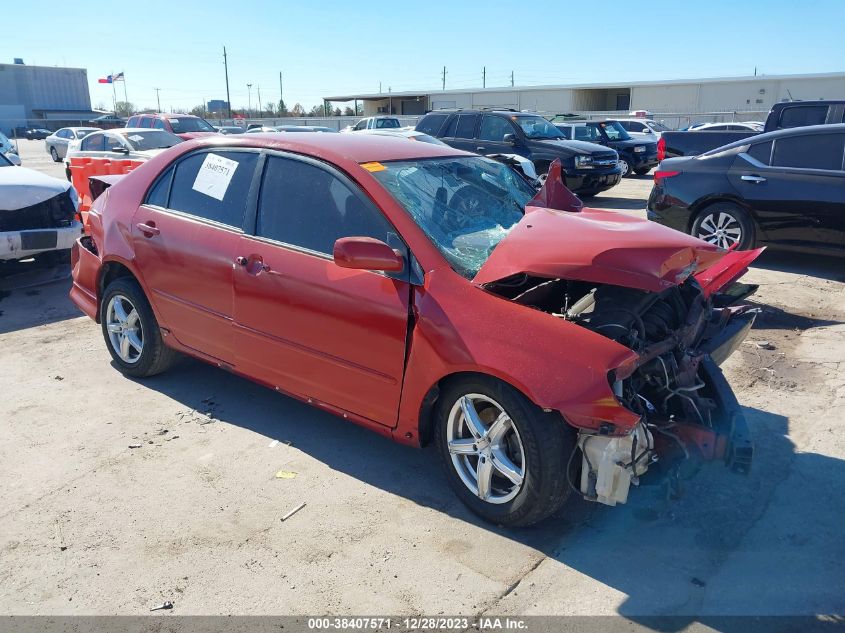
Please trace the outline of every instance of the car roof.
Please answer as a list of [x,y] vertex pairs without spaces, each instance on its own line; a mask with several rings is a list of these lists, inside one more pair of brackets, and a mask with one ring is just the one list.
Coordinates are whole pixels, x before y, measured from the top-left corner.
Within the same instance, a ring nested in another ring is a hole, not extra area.
[[[798,136],[814,134],[822,134],[845,133],[845,123],[839,124],[827,124],[795,127],[757,134],[736,141],[716,149],[721,150],[725,150],[753,143],[765,142],[771,140],[783,137]],[[715,149],[706,154],[715,153]]]
[[274,133],[261,133],[248,135],[226,136],[211,136],[193,140],[180,145],[187,151],[193,148],[209,148],[248,147],[272,149],[315,156],[337,164],[348,162],[361,163],[383,161],[421,159],[454,156],[474,156],[472,154],[446,146],[427,143],[410,143],[404,138],[384,135],[368,134],[328,134],[317,132],[304,132],[299,134],[289,135]]

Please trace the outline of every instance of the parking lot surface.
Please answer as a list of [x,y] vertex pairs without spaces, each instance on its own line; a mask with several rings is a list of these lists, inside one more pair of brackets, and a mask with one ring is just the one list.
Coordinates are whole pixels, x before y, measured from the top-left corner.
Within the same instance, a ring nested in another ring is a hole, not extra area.
[[[841,559],[845,556],[845,275],[839,260],[766,252],[745,279],[761,286],[753,301],[762,311],[749,338],[724,367],[753,430],[756,448],[750,476],[730,474],[719,463],[707,464],[685,482],[679,499],[660,481],[644,481],[624,506],[609,508],[574,499],[556,516],[533,529],[506,530],[478,521],[452,495],[433,450],[403,447],[333,416],[196,361],[185,359],[169,372],[144,381],[129,380],[112,367],[99,327],[79,313],[68,299],[68,271],[23,264],[4,271],[0,284],[0,437],[0,474],[3,484],[0,530],[0,610],[8,614],[141,614],[168,599],[178,614],[555,614],[647,616],[753,614],[795,615],[845,612]],[[642,215],[651,179],[632,178],[588,204]],[[63,177],[62,165],[51,163],[40,141],[20,142],[24,165]],[[280,518],[303,503],[307,505],[286,520]]]

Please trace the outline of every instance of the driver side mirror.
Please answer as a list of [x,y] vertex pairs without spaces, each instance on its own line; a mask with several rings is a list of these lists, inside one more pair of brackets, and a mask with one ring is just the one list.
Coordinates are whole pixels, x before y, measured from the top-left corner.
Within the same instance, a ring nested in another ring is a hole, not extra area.
[[503,141],[512,145],[514,145],[518,144],[518,140],[515,134],[511,133],[508,133],[503,136]]
[[115,147],[114,147],[109,150],[113,153],[117,153],[127,155],[129,154],[129,149],[123,146],[117,146]]
[[352,269],[391,272],[401,272],[404,267],[404,260],[400,253],[384,242],[373,238],[365,237],[345,237],[337,240],[334,245],[333,252],[333,258],[336,265],[340,267]]

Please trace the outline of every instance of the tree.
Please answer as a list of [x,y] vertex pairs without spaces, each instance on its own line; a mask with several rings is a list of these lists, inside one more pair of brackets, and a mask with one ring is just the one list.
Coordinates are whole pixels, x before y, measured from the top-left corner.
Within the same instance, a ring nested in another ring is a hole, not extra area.
[[291,115],[295,117],[302,117],[305,115],[305,111],[303,107],[300,103],[296,103],[291,111]]
[[343,115],[346,116],[353,116],[356,114],[355,113],[351,107],[347,106],[346,106],[343,111]]
[[192,108],[189,112],[189,114],[200,117],[206,117],[206,109],[204,105],[199,105]]
[[316,105],[311,108],[312,109],[308,112],[308,116],[313,117],[325,117],[325,111],[323,107],[324,106]]
[[336,107],[332,113],[332,116],[341,116],[341,111],[339,107]]
[[278,110],[279,116],[289,116],[290,114],[284,101],[280,100],[278,104]]
[[135,112],[135,106],[131,102],[123,101],[118,101],[115,105],[117,115],[123,117],[127,117],[131,115]]

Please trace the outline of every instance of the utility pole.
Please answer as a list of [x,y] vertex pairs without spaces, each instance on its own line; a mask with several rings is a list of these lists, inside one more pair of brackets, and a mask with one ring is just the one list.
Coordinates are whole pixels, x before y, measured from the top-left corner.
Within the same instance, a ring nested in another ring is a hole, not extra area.
[[[280,95],[280,102],[279,106],[281,109],[281,104],[283,101],[283,88],[282,77],[282,73],[280,70],[279,75]],[[280,113],[281,115],[281,110]]]
[[158,108],[157,112],[161,112],[160,97],[159,92],[160,94],[160,88],[153,88],[156,92],[157,102]]
[[379,81],[379,92],[381,95],[382,91],[382,83],[383,82]]
[[251,117],[251,89],[252,85],[253,84],[250,83],[246,84],[248,89],[248,106],[247,117]]
[[443,67],[442,76],[442,89],[445,91],[446,76],[447,72],[445,64]]
[[483,84],[482,88],[486,88],[486,66],[485,67],[484,65],[482,74]]
[[228,70],[226,49],[224,45],[223,50],[224,61],[225,75],[226,87],[227,103],[228,117],[231,118],[232,117],[231,108],[231,103],[229,89],[229,85]]
[[257,87],[258,105],[259,117],[261,117],[263,113],[262,108],[262,103],[260,93],[260,83]]
[[514,85],[514,73],[512,70],[511,74],[511,78],[510,76],[511,82],[511,87],[515,86]]

